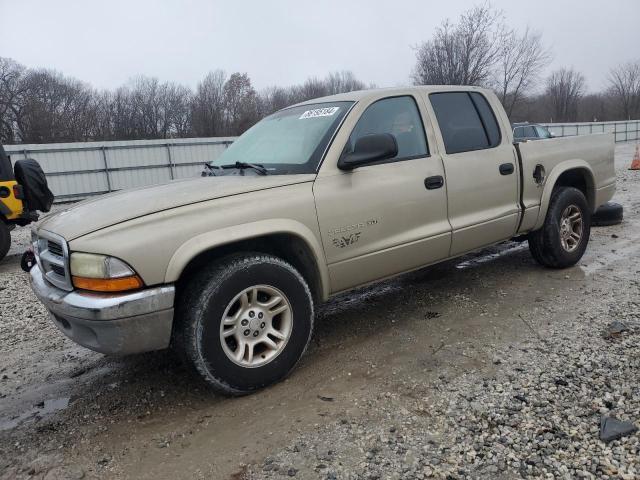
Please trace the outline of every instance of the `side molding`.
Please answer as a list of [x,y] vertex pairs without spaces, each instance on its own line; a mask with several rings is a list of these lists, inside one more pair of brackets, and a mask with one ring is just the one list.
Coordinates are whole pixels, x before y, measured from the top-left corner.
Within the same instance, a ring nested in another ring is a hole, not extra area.
[[269,219],[229,227],[204,233],[190,239],[178,248],[169,262],[165,276],[165,283],[172,283],[178,280],[182,272],[189,262],[198,255],[214,248],[239,241],[275,234],[288,234],[296,236],[303,240],[313,254],[320,277],[322,295],[325,300],[329,297],[330,287],[328,271],[324,255],[324,251],[313,232],[303,224],[293,220],[285,219]]

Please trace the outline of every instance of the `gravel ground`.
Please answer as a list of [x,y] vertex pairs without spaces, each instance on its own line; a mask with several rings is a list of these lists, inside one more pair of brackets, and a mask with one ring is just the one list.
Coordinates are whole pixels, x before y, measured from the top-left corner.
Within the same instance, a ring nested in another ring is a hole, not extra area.
[[[22,255],[29,245],[31,236],[30,233],[30,226],[26,226],[24,227],[16,227],[11,233],[12,242],[11,247],[8,253],[8,256],[17,256]],[[54,213],[67,206],[70,204],[55,204],[49,213]],[[44,216],[40,217],[44,219]]]
[[[579,266],[560,271],[542,269],[532,261],[525,244],[509,243],[341,296],[320,308],[312,348],[288,380],[249,397],[226,399],[209,394],[170,354],[164,352],[117,359],[79,348],[57,331],[33,297],[15,254],[0,264],[0,352],[0,479],[133,478],[308,478],[312,479],[409,478],[593,478],[640,479],[640,435],[636,432],[607,443],[600,440],[600,421],[611,417],[640,426],[640,258],[640,172],[626,171],[635,145],[617,146],[618,201],[625,206],[625,221],[621,225],[593,229],[590,245]],[[17,245],[28,240],[28,229],[14,231]]]
[[[599,440],[600,418],[611,416],[637,423],[640,418],[640,402],[638,342],[640,338],[640,303],[626,302],[613,306],[606,304],[563,319],[544,329],[544,336],[496,350],[495,364],[500,366],[495,376],[483,376],[470,372],[452,381],[443,376],[429,385],[420,382],[404,381],[397,383],[394,389],[379,394],[363,404],[364,416],[355,420],[346,417],[301,436],[287,448],[269,456],[261,465],[252,465],[246,476],[250,478],[275,478],[283,474],[305,478],[392,478],[402,479],[443,478],[611,478],[640,479],[640,440],[636,435],[606,444]],[[623,319],[630,331],[611,338],[605,338],[609,318]]]
[[[285,449],[271,455],[260,464],[248,466],[245,476],[249,478],[275,478],[281,475],[329,479],[517,478],[617,478],[628,480],[640,478],[640,438],[637,433],[609,443],[600,440],[600,424],[603,419],[611,417],[640,426],[640,262],[631,257],[626,264],[613,267],[606,262],[582,265],[593,278],[569,290],[582,301],[577,304],[566,298],[572,308],[566,309],[560,300],[549,306],[544,298],[533,296],[519,319],[530,334],[524,341],[507,344],[495,350],[492,359],[496,371],[491,376],[478,371],[467,372],[452,380],[443,375],[430,384],[404,379],[367,401],[362,418],[352,419],[346,417],[301,436]],[[631,146],[618,147],[618,200],[624,198],[626,223],[635,222],[640,211],[639,174],[625,169]],[[620,236],[607,229],[595,229],[592,233],[596,239]]]

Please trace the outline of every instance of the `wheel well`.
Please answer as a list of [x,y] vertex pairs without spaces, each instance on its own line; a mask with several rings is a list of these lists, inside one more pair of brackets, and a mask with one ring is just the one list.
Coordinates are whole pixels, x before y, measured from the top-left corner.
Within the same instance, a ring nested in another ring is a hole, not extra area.
[[592,211],[595,209],[595,194],[593,180],[591,176],[587,170],[580,168],[571,169],[564,172],[559,176],[555,184],[554,188],[565,186],[577,188],[584,194]]
[[314,302],[320,302],[323,296],[320,275],[313,253],[305,241],[296,235],[285,233],[279,233],[239,241],[211,248],[199,254],[190,261],[182,272],[177,282],[178,291],[190,277],[204,266],[227,255],[240,252],[256,252],[273,255],[291,264],[305,279],[310,289]]

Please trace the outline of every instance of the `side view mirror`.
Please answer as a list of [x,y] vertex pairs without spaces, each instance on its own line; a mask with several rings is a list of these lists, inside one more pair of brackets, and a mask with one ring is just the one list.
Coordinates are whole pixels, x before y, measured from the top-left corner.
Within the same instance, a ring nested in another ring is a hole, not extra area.
[[398,155],[398,148],[396,138],[391,134],[385,132],[380,134],[370,134],[359,138],[356,142],[352,152],[344,153],[340,158],[338,162],[338,168],[342,170],[352,170],[355,168],[373,163],[377,161],[393,158]]

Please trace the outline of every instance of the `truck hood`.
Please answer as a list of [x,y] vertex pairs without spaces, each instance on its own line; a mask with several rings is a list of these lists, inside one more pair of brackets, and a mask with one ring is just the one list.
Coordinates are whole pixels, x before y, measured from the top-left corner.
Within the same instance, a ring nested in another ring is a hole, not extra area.
[[250,176],[235,175],[231,176],[206,177],[173,181],[164,184],[117,192],[90,199],[73,205],[63,210],[45,217],[39,222],[38,227],[59,234],[69,241],[92,232],[123,222],[154,213],[191,204],[244,193],[312,181],[315,179],[315,174],[298,174],[294,175]]

